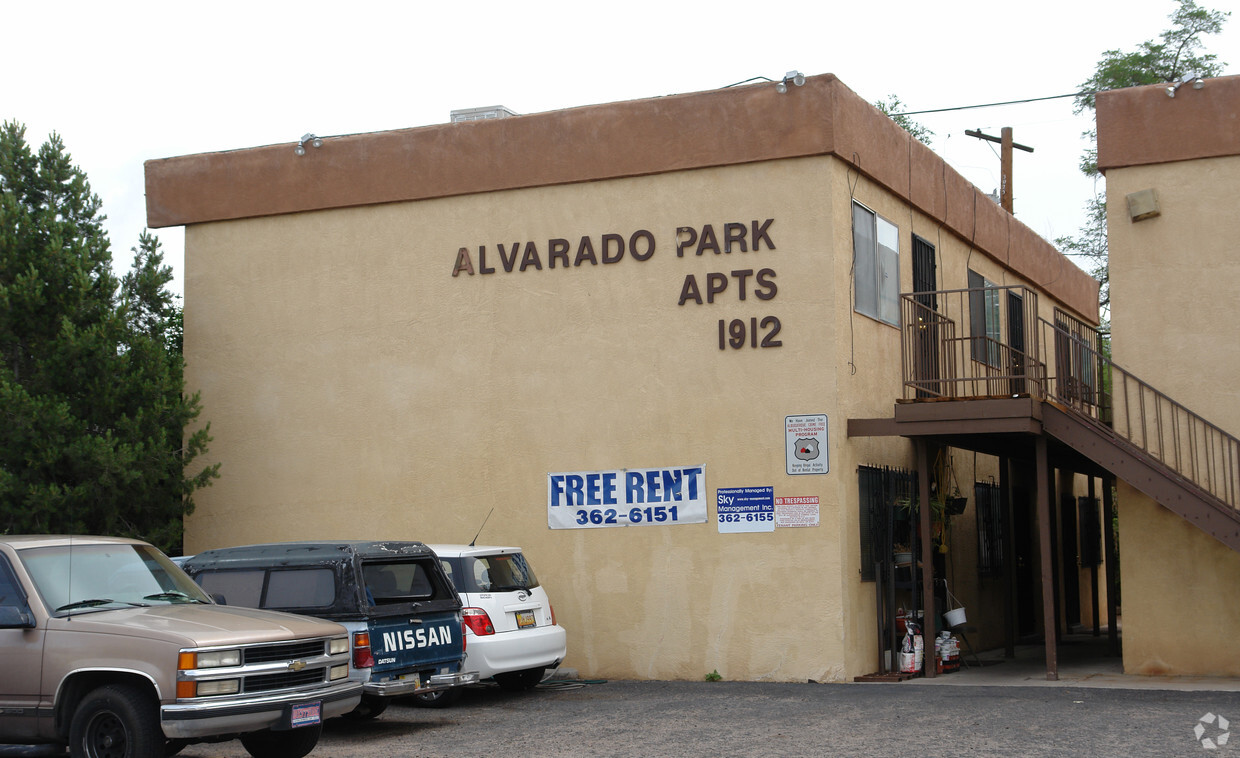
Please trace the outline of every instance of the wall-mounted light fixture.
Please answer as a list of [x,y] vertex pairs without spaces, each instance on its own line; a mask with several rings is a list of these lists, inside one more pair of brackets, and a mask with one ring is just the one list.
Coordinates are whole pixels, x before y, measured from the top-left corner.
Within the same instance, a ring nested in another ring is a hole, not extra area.
[[798,87],[803,86],[806,80],[804,75],[798,71],[794,70],[786,73],[784,78],[779,82],[776,83],[776,91],[781,94],[787,92],[789,83]]
[[294,151],[297,156],[302,156],[306,154],[305,146],[307,143],[316,148],[320,148],[323,143],[321,138],[312,133],[305,133],[298,142]]
[[1174,98],[1178,89],[1185,83],[1192,82],[1192,89],[1199,90],[1204,87],[1204,82],[1202,78],[1194,73],[1189,73],[1184,75],[1172,85],[1165,88],[1165,92],[1169,98]]

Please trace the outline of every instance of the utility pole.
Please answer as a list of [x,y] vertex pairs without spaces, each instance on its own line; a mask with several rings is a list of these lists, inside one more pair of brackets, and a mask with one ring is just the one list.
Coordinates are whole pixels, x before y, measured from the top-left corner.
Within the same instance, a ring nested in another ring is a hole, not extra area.
[[979,130],[966,130],[965,135],[1001,144],[1001,173],[1000,204],[1008,213],[1013,213],[1012,174],[1012,153],[1013,147],[1030,153],[1034,153],[1034,148],[1013,142],[1013,131],[1011,127],[1002,127],[1000,138],[985,134]]

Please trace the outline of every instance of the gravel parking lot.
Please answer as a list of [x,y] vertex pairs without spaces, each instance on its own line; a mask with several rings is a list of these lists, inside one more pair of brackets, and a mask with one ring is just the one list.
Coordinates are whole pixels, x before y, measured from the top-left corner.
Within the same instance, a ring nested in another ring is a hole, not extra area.
[[[1240,693],[1038,687],[919,687],[896,684],[823,684],[615,681],[579,685],[544,685],[532,692],[515,694],[484,686],[470,688],[454,708],[440,710],[419,708],[397,701],[378,720],[360,723],[337,720],[328,723],[313,756],[795,756],[826,755],[859,756],[1066,756],[1218,756],[1240,751],[1240,740],[1206,751],[1193,730],[1201,722],[1203,737],[1217,742],[1227,730],[1218,728],[1217,716],[1240,719]],[[238,742],[191,746],[181,754],[195,758],[244,758],[246,754]],[[1207,725],[1200,721],[1207,713],[1215,717]]]

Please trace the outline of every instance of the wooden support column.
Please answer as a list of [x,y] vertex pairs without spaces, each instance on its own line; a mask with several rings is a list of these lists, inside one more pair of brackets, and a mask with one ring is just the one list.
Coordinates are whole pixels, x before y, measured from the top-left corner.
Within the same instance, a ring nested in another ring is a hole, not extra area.
[[1046,667],[1046,677],[1048,681],[1058,681],[1057,649],[1056,598],[1054,583],[1054,561],[1052,548],[1051,507],[1051,486],[1046,437],[1039,434],[1035,441],[1036,461],[1035,489],[1037,514],[1039,527],[1039,545],[1042,581],[1042,592]]
[[1015,644],[1018,636],[1016,606],[1017,592],[1014,529],[1015,529],[1014,508],[1012,500],[1011,483],[1009,467],[1010,463],[1007,458],[1000,458],[999,469],[999,487],[1004,528],[1003,536],[1004,608],[1005,636],[1005,659],[1015,659]]
[[1113,493],[1116,480],[1112,477],[1105,477],[1103,481],[1103,520],[1102,527],[1104,547],[1105,577],[1107,594],[1108,644],[1110,655],[1120,656],[1118,610],[1117,606],[1118,584],[1115,537],[1113,529],[1114,511],[1114,502]]
[[930,480],[931,472],[926,441],[919,438],[915,442],[918,470],[919,496],[919,511],[920,555],[914,558],[921,563],[923,616],[922,621],[922,633],[925,652],[923,657],[924,675],[928,678],[935,678],[937,674],[937,667],[934,655],[933,637],[936,633],[935,604],[933,589],[933,546],[931,536]]
[[1049,518],[1049,525],[1051,537],[1050,547],[1052,563],[1052,576],[1055,642],[1058,644],[1063,626],[1063,595],[1061,591],[1063,584],[1062,555],[1062,544],[1063,540],[1061,518],[1062,509],[1060,500],[1057,496],[1058,492],[1055,468],[1051,468],[1044,482],[1048,492]]
[[[1098,564],[1094,559],[1090,567],[1091,593],[1091,603],[1093,623],[1093,637],[1100,637],[1100,602]],[[1091,476],[1088,480],[1088,495],[1089,507],[1092,511],[1092,518],[1102,520],[1098,511],[1098,503],[1096,497],[1095,478]],[[1091,557],[1096,559],[1097,545],[1096,541],[1091,547]]]

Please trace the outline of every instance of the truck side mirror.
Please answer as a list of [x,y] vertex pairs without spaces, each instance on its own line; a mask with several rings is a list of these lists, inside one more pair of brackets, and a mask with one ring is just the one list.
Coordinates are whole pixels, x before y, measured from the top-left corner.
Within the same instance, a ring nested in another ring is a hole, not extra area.
[[33,617],[28,608],[9,605],[0,606],[0,628],[34,628],[36,625]]

